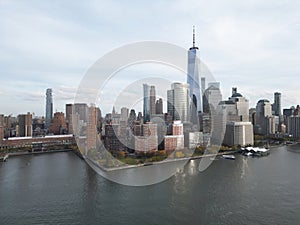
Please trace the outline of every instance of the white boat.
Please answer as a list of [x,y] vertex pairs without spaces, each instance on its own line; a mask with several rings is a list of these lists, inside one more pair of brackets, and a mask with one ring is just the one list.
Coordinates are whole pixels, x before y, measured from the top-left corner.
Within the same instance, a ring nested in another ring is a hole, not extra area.
[[223,155],[221,156],[225,159],[235,160],[235,156],[233,155]]
[[270,149],[264,148],[252,147],[248,147],[245,149],[246,153],[244,154],[249,156],[249,153],[252,153],[252,156],[265,156],[269,154],[270,154]]
[[244,155],[248,156],[252,156],[254,154],[250,152],[248,152]]

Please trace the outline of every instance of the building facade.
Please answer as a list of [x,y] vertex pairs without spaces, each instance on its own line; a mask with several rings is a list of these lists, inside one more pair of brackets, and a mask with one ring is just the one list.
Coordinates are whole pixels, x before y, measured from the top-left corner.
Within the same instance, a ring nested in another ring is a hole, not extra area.
[[157,128],[157,124],[154,124],[150,122],[146,122],[148,123],[142,125],[142,136],[136,136],[135,141],[135,151],[141,151],[145,152],[150,151],[154,151],[158,150],[158,143]]
[[151,85],[150,88],[150,115],[155,114],[156,114],[156,95],[155,86]]
[[275,119],[273,115],[272,114],[272,106],[269,100],[263,99],[261,100],[259,100],[256,106],[256,112],[255,116],[256,118],[256,126],[255,124],[254,130],[256,134],[267,135],[274,134],[276,129],[275,124]]
[[166,135],[165,138],[165,150],[167,151],[180,150],[184,149],[184,141],[183,124],[180,122],[182,121],[174,121],[172,127],[172,135]]
[[156,109],[156,114],[163,114],[163,102],[162,98],[159,98],[156,102],[156,107],[155,105]]
[[171,90],[168,90],[167,94],[168,108],[168,113],[172,116],[173,120],[180,120],[184,122],[188,122],[190,121],[190,117],[189,94],[189,85],[185,83],[173,83],[171,86]]
[[54,116],[52,120],[49,128],[49,132],[54,134],[56,135],[63,134],[67,133],[67,125],[65,120],[64,113],[62,112],[58,112],[54,113]]
[[4,137],[4,115],[2,114],[0,114],[0,146],[2,144]]
[[291,135],[292,135],[293,138],[297,140],[300,138],[300,116],[298,115],[296,116],[292,116],[288,117],[287,122],[287,129],[288,127],[287,133]]
[[276,116],[280,116],[278,117],[282,116],[281,103],[281,93],[277,92],[275,92],[274,95],[274,102],[273,107],[274,115]]
[[193,46],[189,49],[188,54],[188,67],[187,82],[189,85],[189,95],[192,102],[189,104],[195,106],[192,110],[191,114],[197,114],[198,111],[202,111],[202,101],[200,97],[200,92],[201,94],[200,87],[200,61],[199,48],[195,46],[195,30],[193,27]]
[[31,137],[32,135],[32,114],[29,113],[29,112],[26,114],[22,114],[18,115],[18,136],[21,137]]
[[66,118],[67,130],[68,134],[73,134],[73,127],[72,123],[73,125],[72,117],[74,106],[73,104],[66,104]]
[[52,90],[53,89],[49,88],[46,91],[46,107],[45,124],[45,128],[47,128],[48,129],[50,125],[53,115],[53,103]]
[[144,123],[149,122],[150,120],[151,109],[150,108],[150,86],[147,84],[143,84],[143,109]]
[[97,134],[98,134],[97,130],[98,112],[97,108],[93,105],[91,105],[88,109],[88,118],[86,134],[86,149],[88,150],[92,149],[96,149],[97,145]]
[[222,100],[222,95],[220,89],[215,86],[216,85],[210,85],[205,91],[203,97],[203,111],[204,113],[208,113],[212,110],[215,110],[219,104]]
[[253,145],[254,141],[253,132],[253,126],[251,122],[228,122],[226,125],[226,130],[224,140],[224,144],[228,145],[229,146],[236,146],[241,145],[239,146]]

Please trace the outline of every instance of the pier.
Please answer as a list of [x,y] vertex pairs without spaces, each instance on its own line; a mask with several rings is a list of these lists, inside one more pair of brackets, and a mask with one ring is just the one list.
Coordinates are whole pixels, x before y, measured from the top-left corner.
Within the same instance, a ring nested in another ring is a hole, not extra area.
[[4,162],[7,161],[9,155],[7,154],[1,154],[0,157],[0,162]]

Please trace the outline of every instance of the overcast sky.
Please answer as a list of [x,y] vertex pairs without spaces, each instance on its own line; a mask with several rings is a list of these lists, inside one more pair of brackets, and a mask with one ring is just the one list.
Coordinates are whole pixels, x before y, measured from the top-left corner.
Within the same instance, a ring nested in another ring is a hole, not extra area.
[[45,107],[45,89],[51,87],[54,93],[54,111],[64,111],[66,103],[74,102],[74,95],[81,80],[88,68],[99,58],[111,50],[126,44],[139,41],[152,40],[172,43],[187,49],[192,45],[192,26],[196,25],[197,43],[200,49],[201,59],[209,68],[216,80],[221,82],[223,98],[228,98],[232,86],[237,86],[239,91],[250,100],[250,106],[254,106],[259,99],[266,98],[273,102],[273,92],[278,91],[282,93],[283,107],[289,107],[300,103],[300,4],[298,0],[290,1],[262,0],[245,1],[233,0],[157,1],[102,1],[14,1],[0,0],[0,113],[16,115],[22,113],[33,112],[37,115],[44,115]]

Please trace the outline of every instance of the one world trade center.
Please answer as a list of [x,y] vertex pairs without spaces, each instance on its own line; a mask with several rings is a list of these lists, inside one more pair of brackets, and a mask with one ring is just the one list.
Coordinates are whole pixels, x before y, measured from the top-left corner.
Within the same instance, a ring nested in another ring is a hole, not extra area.
[[193,26],[193,46],[189,49],[188,54],[188,66],[187,83],[189,84],[190,90],[189,89],[190,97],[190,122],[193,124],[197,124],[198,127],[199,125],[198,112],[203,110],[202,109],[202,103],[200,95],[199,75],[200,69],[199,48],[195,46],[195,29]]

